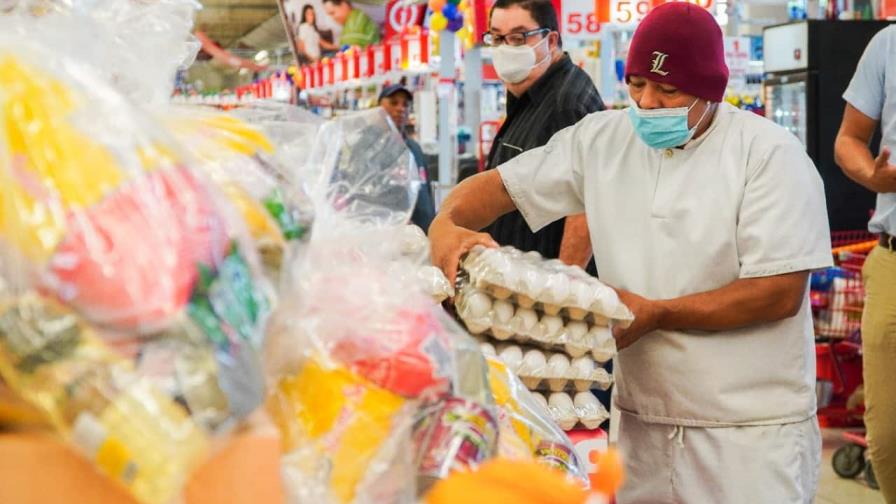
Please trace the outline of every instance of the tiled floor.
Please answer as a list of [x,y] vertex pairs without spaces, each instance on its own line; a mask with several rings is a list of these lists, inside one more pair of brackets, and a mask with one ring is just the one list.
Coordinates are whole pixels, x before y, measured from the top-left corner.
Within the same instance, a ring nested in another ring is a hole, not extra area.
[[844,443],[841,430],[823,430],[824,443],[821,472],[819,487],[816,499],[816,504],[885,504],[883,498],[879,492],[871,489],[861,479],[853,480],[842,479],[833,472],[831,461],[834,451]]

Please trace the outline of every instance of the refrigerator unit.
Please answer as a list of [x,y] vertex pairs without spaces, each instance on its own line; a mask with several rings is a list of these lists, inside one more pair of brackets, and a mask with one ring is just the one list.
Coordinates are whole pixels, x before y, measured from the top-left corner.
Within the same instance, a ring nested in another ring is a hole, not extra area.
[[[883,21],[841,21],[810,20],[765,28],[763,32],[764,60],[766,76],[763,87],[766,116],[798,137],[804,145],[824,180],[831,230],[857,230],[865,228],[875,204],[875,195],[847,178],[834,161],[834,142],[841,123],[845,104],[842,96],[850,81],[865,47],[874,35],[890,23]],[[872,152],[877,152],[880,139],[878,132],[872,142]]]

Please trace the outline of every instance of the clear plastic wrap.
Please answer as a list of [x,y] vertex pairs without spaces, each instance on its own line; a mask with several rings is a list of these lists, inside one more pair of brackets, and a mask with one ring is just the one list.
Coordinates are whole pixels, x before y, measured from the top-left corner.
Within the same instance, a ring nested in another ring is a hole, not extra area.
[[552,392],[561,392],[565,390],[579,392],[595,389],[607,390],[612,385],[612,376],[604,369],[598,366],[589,355],[571,359],[566,353],[545,351],[536,347],[529,347],[512,344],[501,344],[495,345],[489,341],[482,341],[480,347],[485,355],[500,358],[512,371],[518,375],[529,390],[548,390]]
[[274,276],[278,274],[288,242],[304,238],[310,229],[312,218],[300,189],[288,183],[285,169],[276,157],[277,149],[262,131],[234,116],[193,107],[166,108],[157,113],[182,144],[189,148],[198,168],[220,187],[241,214],[266,265]]
[[487,358],[489,369],[489,383],[499,409],[499,428],[500,432],[499,455],[504,458],[525,460],[533,459],[562,472],[575,479],[585,481],[587,476],[578,459],[571,443],[565,434],[558,426],[550,411],[540,400],[543,396],[528,391],[510,369],[500,360],[493,358]]
[[459,290],[456,300],[457,313],[472,334],[488,334],[498,341],[515,341],[548,349],[564,351],[574,359],[590,354],[597,362],[604,363],[610,360],[616,353],[615,341],[608,327],[594,323],[588,320],[575,320],[565,319],[559,315],[544,314],[535,309],[516,305],[507,299],[498,299],[488,292],[475,287],[470,283],[466,283]]
[[14,30],[0,34],[0,275],[6,285],[0,303],[0,374],[15,392],[42,410],[64,437],[80,449],[105,474],[124,485],[138,500],[148,503],[169,503],[204,454],[213,436],[221,434],[255,410],[264,399],[264,380],[259,352],[273,295],[258,271],[258,261],[237,211],[193,170],[192,161],[161,126],[112,87],[96,69],[39,38],[23,38]]
[[558,260],[545,260],[536,252],[524,253],[511,247],[492,249],[479,246],[473,249],[462,262],[461,267],[466,271],[473,286],[489,293],[498,300],[513,300],[514,304],[527,309],[535,309],[549,316],[559,316],[574,321],[588,321],[598,326],[606,326],[609,322],[626,327],[633,319],[632,312],[620,301],[616,292],[578,267],[566,265]]
[[38,39],[45,45],[54,47],[61,53],[76,57],[82,64],[88,65],[121,93],[141,103],[166,103],[172,94],[177,70],[192,63],[201,47],[197,39],[192,35],[195,15],[202,7],[196,0],[6,0],[6,7],[0,2],[0,32],[15,37]]
[[[520,453],[533,459],[542,439],[572,450],[569,442],[543,411],[539,414],[531,396],[519,397],[522,386],[512,374],[491,372],[476,343],[434,301],[417,274],[429,248],[420,242],[417,232],[404,226],[415,203],[415,174],[403,141],[379,110],[339,119],[322,131],[334,144],[317,152],[321,184],[316,192],[315,225],[308,243],[287,267],[288,287],[270,325],[266,355],[272,393],[268,407],[284,438],[284,454],[281,463],[290,503],[372,503],[415,502],[432,484],[458,470],[474,470],[501,452],[524,446],[521,436],[532,444]],[[496,402],[497,386],[501,386],[501,402]]]

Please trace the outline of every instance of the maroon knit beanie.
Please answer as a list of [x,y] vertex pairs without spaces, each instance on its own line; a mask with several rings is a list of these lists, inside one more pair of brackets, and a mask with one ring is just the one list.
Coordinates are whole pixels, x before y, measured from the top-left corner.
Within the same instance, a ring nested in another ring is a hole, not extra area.
[[625,71],[626,83],[630,76],[637,76],[661,83],[672,85],[686,93],[711,102],[722,102],[730,73],[725,62],[722,30],[711,14],[699,6],[684,2],[669,2],[656,7],[641,22],[631,41]]

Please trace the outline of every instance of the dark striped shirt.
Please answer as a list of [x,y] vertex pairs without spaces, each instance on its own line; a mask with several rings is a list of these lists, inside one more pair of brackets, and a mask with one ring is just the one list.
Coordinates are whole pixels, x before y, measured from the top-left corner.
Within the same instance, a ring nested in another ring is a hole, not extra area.
[[[574,124],[587,115],[604,109],[603,103],[590,77],[573,63],[565,53],[528,91],[518,98],[507,93],[507,117],[495,139],[488,157],[487,168],[494,168],[531,149],[545,145],[556,132]],[[565,218],[550,224],[537,233],[533,233],[520,213],[515,211],[500,218],[485,230],[501,245],[510,245],[525,251],[537,251],[547,258],[558,258],[564,230]],[[593,263],[588,269],[594,274]]]

